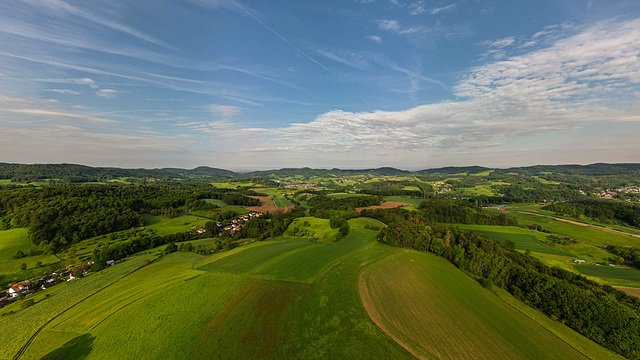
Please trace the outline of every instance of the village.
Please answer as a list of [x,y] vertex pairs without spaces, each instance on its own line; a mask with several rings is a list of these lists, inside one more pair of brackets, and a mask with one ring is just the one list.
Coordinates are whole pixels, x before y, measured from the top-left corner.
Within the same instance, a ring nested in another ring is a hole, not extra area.
[[[21,282],[11,283],[9,288],[0,299],[0,308],[10,304],[14,301],[22,299],[39,291],[47,289],[55,285],[83,277],[89,272],[93,261],[88,261],[83,263],[68,265],[64,268],[58,270],[44,277],[32,279],[28,279]],[[115,261],[107,262],[107,266],[115,264]]]

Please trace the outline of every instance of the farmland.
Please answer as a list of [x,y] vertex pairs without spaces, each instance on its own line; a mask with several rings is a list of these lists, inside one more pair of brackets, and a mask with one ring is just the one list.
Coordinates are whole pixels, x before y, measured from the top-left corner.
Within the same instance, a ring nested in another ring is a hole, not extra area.
[[[250,262],[256,264],[248,252],[254,249],[263,249],[276,259],[282,254],[281,269],[285,272],[275,273],[276,279],[291,279],[294,272],[288,267],[297,261],[288,253],[298,242],[269,242],[237,251],[227,256],[219,255],[208,257],[193,254],[175,253],[140,269],[140,258],[120,264],[85,279],[62,285],[49,297],[39,294],[35,304],[25,310],[4,316],[0,322],[1,338],[7,346],[0,357],[9,359],[22,348],[22,358],[51,358],[85,356],[90,359],[104,356],[147,358],[174,358],[186,353],[192,358],[209,358],[213,355],[223,358],[276,358],[287,357],[324,358],[329,354],[359,354],[354,358],[371,358],[374,354],[395,358],[409,358],[408,354],[371,323],[360,302],[356,289],[351,286],[357,279],[358,271],[369,262],[387,255],[395,249],[379,245],[373,246],[375,232],[363,228],[370,220],[358,219],[352,222],[353,230],[342,248],[337,244],[316,244],[321,246],[302,247],[296,272],[316,276],[313,285],[263,280],[261,274],[202,271],[209,265],[244,254]],[[132,338],[137,340],[126,347],[116,346]],[[253,338],[256,346],[246,347],[243,342]],[[183,327],[185,318],[195,319],[188,328]],[[16,304],[3,309],[3,313],[12,312]],[[19,319],[30,319],[18,326]],[[279,244],[295,244],[283,248]],[[49,307],[55,303],[57,311]],[[308,261],[319,258],[318,262]]]
[[[379,262],[364,271],[360,279],[360,291],[366,308],[374,321],[390,335],[419,358],[479,358],[584,359],[584,355],[561,339],[551,333],[542,325],[535,322],[465,275],[445,260],[432,255],[410,251],[404,251]],[[599,353],[590,352],[593,358],[617,358],[614,354],[600,349]],[[576,346],[592,348],[600,347],[579,336]],[[572,333],[570,329],[564,331]]]

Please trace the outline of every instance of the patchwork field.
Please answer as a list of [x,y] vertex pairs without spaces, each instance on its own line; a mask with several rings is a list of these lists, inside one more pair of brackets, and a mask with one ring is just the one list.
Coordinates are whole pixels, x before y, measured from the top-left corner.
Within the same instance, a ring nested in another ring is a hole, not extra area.
[[[482,287],[447,261],[434,255],[412,251],[405,251],[379,262],[368,268],[361,274],[359,286],[363,302],[372,319],[388,334],[419,358],[424,359],[446,358],[463,359],[586,359],[584,355],[575,348],[589,349],[590,358],[601,359],[620,358],[567,328],[562,328],[567,334],[561,339],[546,328],[498,297],[495,293]],[[566,339],[571,339],[575,344],[569,346]]]

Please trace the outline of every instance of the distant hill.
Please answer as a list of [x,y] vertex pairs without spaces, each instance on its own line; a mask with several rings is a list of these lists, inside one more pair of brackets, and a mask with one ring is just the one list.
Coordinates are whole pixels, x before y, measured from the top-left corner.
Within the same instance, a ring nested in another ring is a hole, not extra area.
[[243,177],[263,177],[267,178],[272,177],[289,177],[298,176],[311,177],[340,176],[349,176],[369,174],[375,176],[397,176],[411,174],[410,171],[401,170],[389,167],[385,167],[374,169],[340,169],[336,168],[332,169],[314,169],[307,167],[302,168],[286,168],[275,170],[270,170],[256,171],[242,174]]
[[0,179],[11,179],[15,182],[24,183],[39,181],[45,179],[56,179],[61,181],[74,183],[107,181],[122,178],[155,178],[164,179],[175,178],[208,177],[244,178],[259,177],[267,179],[298,176],[307,177],[335,177],[360,175],[385,176],[430,175],[440,175],[463,174],[472,175],[493,171],[495,175],[514,173],[521,175],[539,175],[547,173],[558,175],[579,175],[592,176],[625,175],[640,176],[640,164],[628,163],[614,164],[598,163],[587,165],[538,165],[523,167],[513,167],[505,169],[478,166],[446,167],[427,169],[413,172],[390,167],[386,167],[366,169],[315,169],[307,167],[299,168],[286,168],[274,170],[265,170],[243,173],[239,173],[224,169],[202,166],[191,169],[174,168],[138,169],[130,169],[110,167],[95,167],[73,164],[22,164],[0,163]]
[[444,175],[465,173],[470,174],[475,174],[484,172],[489,171],[495,169],[485,167],[477,166],[468,166],[464,167],[447,167],[431,169],[420,170],[415,172],[416,174],[425,175]]
[[497,173],[517,173],[523,175],[536,175],[542,173],[548,173],[568,175],[602,176],[607,175],[640,175],[640,164],[636,163],[622,163],[618,164],[598,163],[587,165],[539,165],[524,167],[514,167],[506,169],[495,169]]

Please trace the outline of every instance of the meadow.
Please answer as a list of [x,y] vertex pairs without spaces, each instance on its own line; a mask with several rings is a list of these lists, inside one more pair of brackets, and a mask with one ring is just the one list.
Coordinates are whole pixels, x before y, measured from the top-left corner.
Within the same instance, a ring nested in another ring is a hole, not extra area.
[[[304,262],[302,268],[310,267],[307,273],[324,271],[313,284],[293,283],[266,280],[250,276],[199,270],[198,264],[232,257],[255,248],[267,248],[280,244],[271,242],[244,249],[206,257],[189,253],[174,253],[141,268],[141,258],[133,259],[82,279],[67,283],[38,294],[35,305],[18,312],[19,302],[0,310],[7,315],[0,317],[0,338],[7,346],[0,354],[0,358],[12,358],[20,352],[20,359],[87,358],[168,358],[326,358],[331,356],[367,359],[378,356],[397,359],[412,358],[407,352],[389,338],[371,322],[360,302],[355,285],[359,271],[370,262],[388,255],[396,249],[375,244],[375,232],[362,228],[371,221],[359,219],[352,224],[354,232],[348,237],[369,245],[350,253],[334,252],[330,262],[321,264]],[[320,253],[312,252],[300,257],[305,260],[317,257]]]
[[365,224],[374,224],[374,220],[358,218],[349,221],[351,228],[349,235],[344,239],[336,243],[311,242],[306,238],[289,238],[283,237],[283,241],[263,246],[257,246],[199,267],[198,269],[214,272],[220,272],[242,274],[260,278],[307,283],[313,283],[326,267],[337,259],[348,254],[371,244],[375,239],[376,231],[364,229]]
[[[410,250],[404,250],[367,268],[361,275],[359,286],[363,301],[372,319],[392,337],[402,344],[417,357],[423,359],[449,358],[502,359],[526,358],[535,359],[582,359],[589,358],[575,348],[590,349],[589,357],[599,359],[614,359],[619,357],[567,328],[560,330],[564,334],[562,339],[547,330],[545,321],[538,323],[460,271],[447,261],[434,255]],[[576,345],[567,342],[570,338]]]

